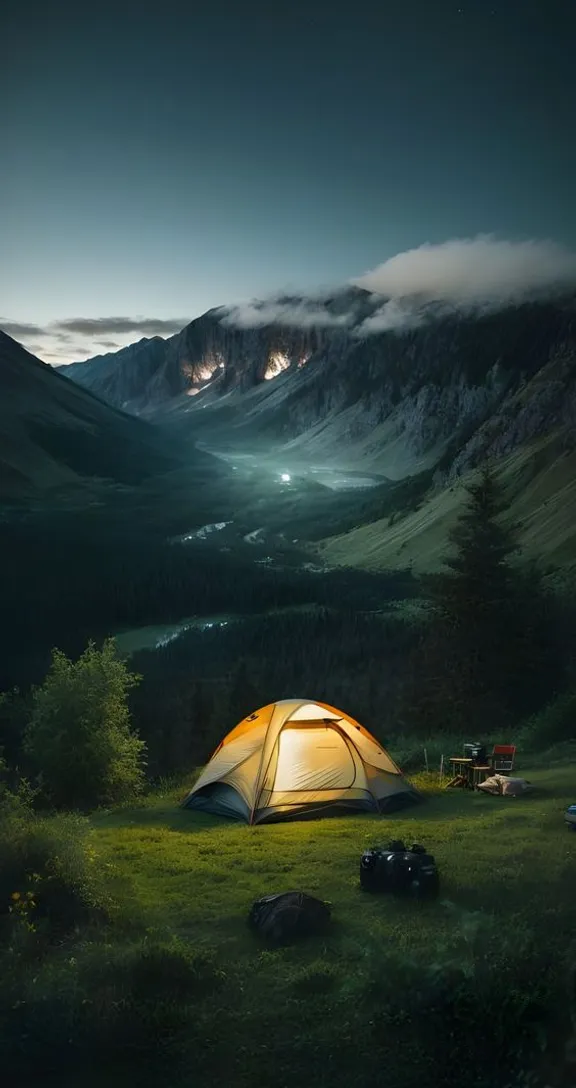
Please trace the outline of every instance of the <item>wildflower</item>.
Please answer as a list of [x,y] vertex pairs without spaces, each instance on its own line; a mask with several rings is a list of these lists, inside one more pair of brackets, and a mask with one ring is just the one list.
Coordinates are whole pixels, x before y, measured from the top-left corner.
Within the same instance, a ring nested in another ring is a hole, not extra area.
[[16,891],[11,894],[11,899],[16,902],[17,901],[21,899],[21,893]]

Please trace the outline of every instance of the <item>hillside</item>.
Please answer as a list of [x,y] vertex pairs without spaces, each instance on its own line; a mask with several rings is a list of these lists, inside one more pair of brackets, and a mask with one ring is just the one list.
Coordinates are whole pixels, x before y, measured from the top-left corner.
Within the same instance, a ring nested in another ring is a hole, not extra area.
[[[510,497],[506,519],[517,525],[524,555],[542,562],[544,566],[573,567],[576,563],[576,452],[564,437],[554,434],[519,449],[497,461],[497,473]],[[465,484],[468,477],[464,476],[439,488],[432,488],[411,510],[376,520],[347,532],[326,539],[319,544],[319,553],[328,564],[349,564],[369,570],[409,567],[416,573],[440,569],[445,555],[448,533],[455,524],[465,498]]]
[[37,359],[12,338],[0,331],[0,499],[14,499],[80,483],[84,479],[108,479],[123,483],[137,483],[146,477],[170,469],[177,461],[161,435],[148,424],[113,408]]

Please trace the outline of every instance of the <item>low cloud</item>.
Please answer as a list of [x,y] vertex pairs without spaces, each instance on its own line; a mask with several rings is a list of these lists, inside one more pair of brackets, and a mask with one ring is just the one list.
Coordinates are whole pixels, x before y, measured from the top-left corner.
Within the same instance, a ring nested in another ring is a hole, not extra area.
[[[190,320],[182,317],[171,318],[110,316],[112,317],[87,318],[77,317],[58,320],[42,326],[34,323],[15,321],[0,318],[0,328],[8,334],[25,345],[27,349],[42,358],[57,359],[61,362],[71,362],[82,356],[90,356],[98,354],[98,346],[114,352],[142,337],[169,336],[180,331]],[[74,342],[78,337],[86,339],[87,347]],[[110,335],[119,339],[109,339]],[[62,351],[59,345],[65,345]]]
[[[185,318],[160,319],[151,317],[143,318],[113,317],[97,318],[72,318],[55,321],[43,326],[25,322],[17,322],[0,318],[0,328],[15,339],[48,336],[63,342],[69,342],[72,334],[90,337],[109,334],[141,334],[145,336],[170,335],[180,331],[189,321]],[[118,346],[114,340],[97,341],[104,346]]]
[[171,335],[179,331],[187,324],[189,319],[183,318],[162,319],[149,317],[134,318],[118,316],[96,318],[84,318],[80,317],[61,320],[52,324],[49,328],[89,336],[93,336],[120,333],[124,334],[139,333],[144,336]]
[[359,330],[363,335],[415,326],[432,317],[455,311],[493,310],[530,299],[547,297],[576,286],[576,254],[551,241],[532,240],[521,242],[499,240],[489,234],[470,239],[456,239],[437,245],[426,244],[393,257],[355,281],[356,285],[386,299],[373,315],[366,319]]
[[288,300],[272,299],[262,302],[255,300],[240,303],[226,310],[221,320],[222,324],[244,329],[261,327],[275,324],[300,328],[346,326],[351,318],[351,314],[334,314],[323,308],[315,298]]
[[43,356],[47,354],[42,344],[27,343],[26,350],[31,353],[42,358]]
[[0,328],[8,335],[15,339],[35,337],[43,335],[46,331],[41,327],[35,324],[14,322],[7,319],[0,318]]

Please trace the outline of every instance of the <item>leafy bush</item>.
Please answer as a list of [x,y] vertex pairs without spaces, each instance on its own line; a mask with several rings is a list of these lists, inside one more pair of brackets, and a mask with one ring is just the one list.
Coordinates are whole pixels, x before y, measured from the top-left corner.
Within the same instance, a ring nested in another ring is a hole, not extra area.
[[0,924],[9,942],[15,937],[15,930],[22,922],[26,930],[51,941],[90,921],[106,918],[111,907],[111,899],[105,887],[105,875],[110,869],[103,868],[91,844],[89,824],[82,817],[75,815],[59,815],[54,817],[18,816],[0,820]]
[[26,779],[20,778],[15,774],[10,772],[4,759],[0,754],[0,820],[23,817],[31,814],[33,802],[37,792]]
[[145,744],[132,730],[127,698],[129,691],[139,680],[118,657],[114,640],[107,640],[100,651],[91,642],[77,662],[72,662],[61,651],[54,651],[51,668],[42,686],[33,692],[31,717],[25,734],[25,749],[40,777],[46,797],[57,807],[85,809],[128,800],[142,789],[144,781],[143,767]]

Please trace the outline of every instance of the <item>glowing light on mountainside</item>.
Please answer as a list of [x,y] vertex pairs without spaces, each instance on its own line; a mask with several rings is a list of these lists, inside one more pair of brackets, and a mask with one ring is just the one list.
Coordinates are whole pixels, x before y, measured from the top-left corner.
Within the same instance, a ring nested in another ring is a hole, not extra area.
[[220,355],[211,355],[206,358],[200,366],[195,371],[195,377],[197,381],[208,381],[213,377],[217,370],[224,368],[224,361]]
[[288,356],[281,352],[272,352],[270,356],[267,368],[264,375],[264,379],[267,380],[273,379],[285,370],[290,366],[290,360]]
[[224,369],[224,359],[220,353],[209,353],[198,366],[187,361],[182,364],[182,370],[191,382],[191,388],[187,391],[190,396],[200,391],[198,387],[210,382],[218,370]]

